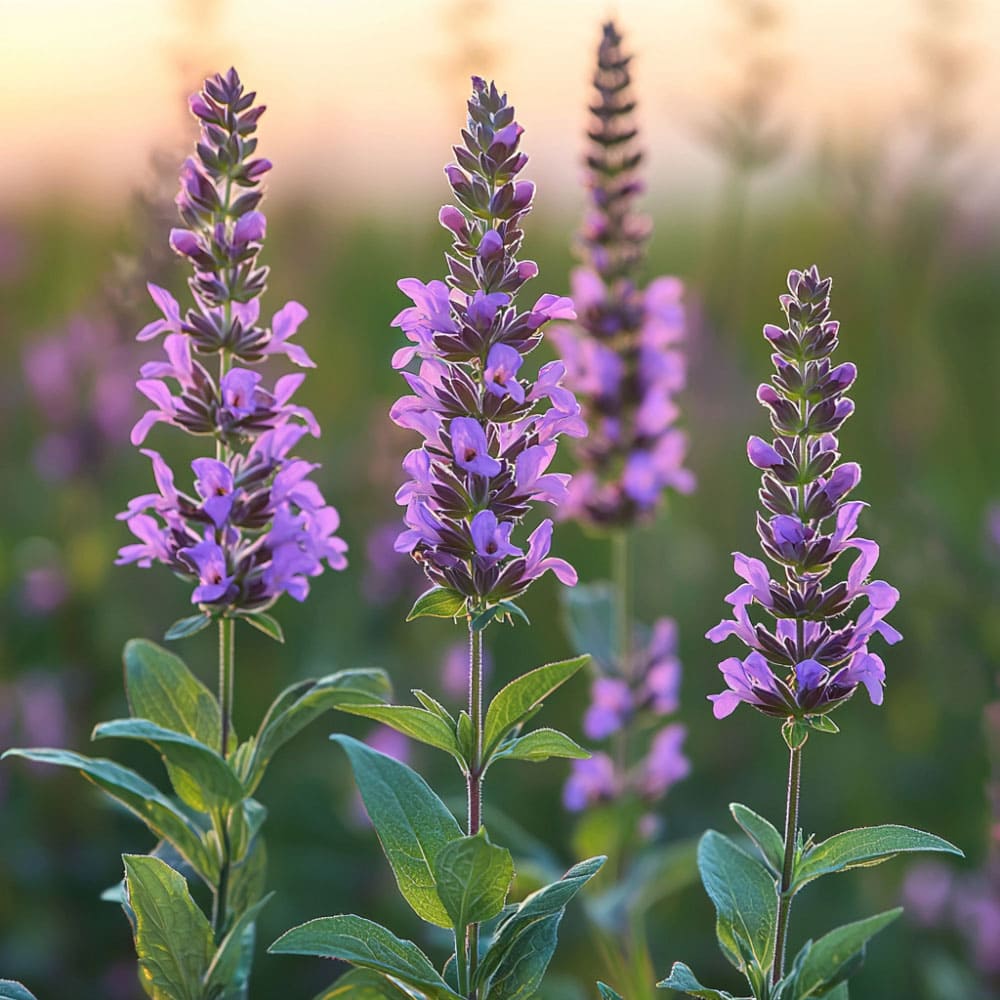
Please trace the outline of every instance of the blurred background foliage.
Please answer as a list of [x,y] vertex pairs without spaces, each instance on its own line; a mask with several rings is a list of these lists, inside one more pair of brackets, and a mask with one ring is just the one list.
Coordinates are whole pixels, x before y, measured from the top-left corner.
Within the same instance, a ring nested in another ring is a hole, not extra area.
[[[652,159],[654,233],[647,275],[680,274],[688,285],[690,376],[683,403],[698,491],[675,501],[637,543],[637,616],[673,615],[679,625],[690,774],[659,807],[667,841],[728,825],[727,803],[740,799],[777,820],[783,807],[785,752],[774,725],[745,709],[723,724],[713,721],[705,695],[719,689],[716,651],[702,635],[721,618],[733,582],[730,552],[753,550],[756,473],[745,460],[745,439],[766,427],[753,393],[769,366],[760,326],[776,319],[786,271],[814,263],[834,277],[834,314],[842,323],[842,358],[858,363],[857,411],[842,435],[843,452],[864,467],[865,531],[883,545],[879,572],[903,593],[892,619],[906,639],[887,656],[889,681],[883,710],[858,699],[841,717],[841,737],[814,736],[806,762],[803,825],[816,834],[890,820],[933,830],[967,850],[967,864],[921,877],[899,863],[833,880],[796,904],[795,938],[894,904],[906,888],[918,917],[889,929],[874,947],[851,997],[1000,997],[1000,885],[984,709],[995,698],[1000,637],[1000,460],[997,412],[1000,380],[1000,203],[977,182],[997,165],[969,140],[977,118],[967,90],[978,64],[960,41],[971,9],[957,0],[921,0],[912,4],[912,57],[924,90],[879,130],[803,145],[781,98],[790,81],[780,0],[719,0],[729,90],[691,132],[715,157],[719,183],[698,199],[670,183],[670,164]],[[119,649],[130,635],[157,637],[185,610],[185,590],[166,574],[111,566],[126,533],[113,515],[146,486],[149,465],[127,443],[135,409],[134,372],[148,353],[131,335],[153,314],[142,284],[149,277],[180,293],[185,269],[165,251],[180,146],[150,153],[150,177],[121,211],[96,216],[68,189],[0,215],[0,315],[7,357],[0,373],[0,445],[5,483],[0,542],[0,746],[49,744],[85,749],[94,722],[124,714]],[[264,260],[274,267],[266,304],[297,298],[311,310],[303,341],[320,367],[301,392],[325,429],[307,456],[322,460],[321,485],[342,514],[353,564],[318,580],[306,605],[281,604],[284,648],[244,628],[239,635],[237,729],[251,729],[278,689],[293,679],[353,666],[383,665],[403,695],[413,686],[442,691],[444,664],[462,629],[437,621],[402,622],[421,580],[407,563],[389,561],[400,459],[412,442],[386,419],[402,383],[388,361],[399,340],[387,324],[403,303],[395,279],[441,275],[446,237],[434,221],[443,185],[404,213],[380,211],[379,201],[314,203],[305,192],[271,202]],[[25,980],[41,997],[138,998],[129,930],[120,910],[97,896],[121,876],[120,853],[151,847],[146,833],[75,776],[7,763],[0,767],[0,973]],[[319,913],[357,910],[412,936],[426,933],[400,901],[341,759],[326,743],[331,728],[366,734],[359,720],[331,717],[307,730],[275,763],[263,787],[275,900],[261,916],[262,940]],[[573,822],[559,802],[564,764],[491,773],[489,810],[517,820],[521,854],[545,866],[571,863]],[[683,955],[706,981],[736,987],[715,951],[710,903],[696,885],[662,899],[648,917],[656,972]],[[524,601],[534,626],[491,629],[493,684],[569,651],[554,581],[546,577]],[[503,63],[503,51],[486,43],[499,12],[485,0],[463,4],[435,4],[442,84],[453,108],[470,68]],[[542,267],[537,290],[566,291],[575,218],[572,197],[552,209],[541,189],[525,245]],[[579,907],[567,917],[546,997],[593,997],[593,979],[610,975]],[[333,977],[325,963],[261,957],[254,994],[310,996]],[[555,543],[588,581],[608,576],[608,543],[564,524]],[[588,691],[581,682],[552,698],[545,720],[578,736]],[[180,654],[209,681],[215,651],[207,633],[181,643]],[[445,761],[412,747],[412,758],[437,787],[461,794]],[[177,75],[193,90],[208,62],[190,54]],[[661,96],[644,92],[638,69],[643,122],[660,114]],[[160,766],[150,752],[120,748],[151,775]],[[574,80],[559,98],[583,107],[586,81]],[[973,886],[979,909],[962,904]]]

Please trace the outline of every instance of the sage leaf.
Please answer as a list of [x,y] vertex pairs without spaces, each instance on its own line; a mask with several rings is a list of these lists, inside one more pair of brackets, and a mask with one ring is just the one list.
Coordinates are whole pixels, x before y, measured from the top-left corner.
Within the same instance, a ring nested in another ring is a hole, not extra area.
[[698,865],[704,886],[716,909],[717,915],[717,935],[723,951],[735,967],[746,973],[751,972],[743,955],[749,954],[759,970],[766,971],[772,964],[776,918],[776,893],[774,880],[761,863],[747,854],[728,838],[714,831],[708,831],[700,840],[698,852]]
[[442,719],[436,712],[414,706],[370,705],[344,704],[338,707],[340,711],[379,722],[415,740],[445,751],[455,758],[464,767],[466,762],[463,758],[456,739],[454,727]]
[[394,874],[401,893],[419,917],[438,926],[451,929],[453,924],[437,890],[434,868],[438,854],[447,844],[462,837],[462,832],[453,815],[420,775],[404,764],[350,737],[335,734],[332,738],[347,754],[365,806]]
[[4,979],[0,981],[0,1000],[36,1000],[33,994],[29,991],[19,982]]
[[167,766],[171,781],[178,796],[193,809],[206,813],[228,809],[242,801],[244,794],[243,785],[233,770],[217,751],[190,737],[163,727],[144,719],[121,719],[99,724],[93,731],[92,739],[121,738],[147,742],[160,752]]
[[664,989],[671,989],[707,1000],[733,1000],[732,995],[728,992],[711,989],[703,986],[696,978],[690,968],[683,963],[676,962],[667,978],[657,983],[657,988]]
[[239,915],[217,949],[203,977],[206,996],[212,996],[214,991],[240,990],[245,988],[249,979],[250,967],[255,937],[255,922],[260,912],[275,894],[269,893]]
[[567,735],[557,730],[549,728],[542,728],[515,738],[500,746],[494,756],[493,760],[506,759],[513,759],[531,762],[541,762],[553,757],[573,759],[587,759],[592,755],[580,746]]
[[406,621],[411,621],[417,618],[427,616],[449,618],[455,618],[466,612],[466,598],[458,592],[447,588],[434,587],[420,595],[415,602],[407,616]]
[[438,852],[433,868],[438,893],[456,931],[460,933],[470,924],[489,920],[502,911],[514,874],[514,867],[510,852],[491,843],[484,828],[475,835],[456,839],[447,844]]
[[156,1000],[203,1000],[202,978],[215,950],[212,931],[207,919],[194,902],[182,877],[161,860],[146,856],[124,855],[125,877],[129,904],[136,918],[135,944],[140,970],[140,981],[148,996]]
[[860,966],[868,940],[900,916],[903,908],[896,908],[869,918],[854,922],[831,931],[804,949],[804,956],[799,964],[794,993],[795,1000],[827,995],[827,991],[844,980]]
[[732,803],[729,808],[736,822],[757,846],[766,862],[776,876],[782,872],[784,860],[784,843],[782,835],[769,821],[746,806],[738,803]]
[[433,997],[462,999],[438,973],[425,954],[412,942],[398,938],[387,929],[372,921],[353,915],[340,915],[315,919],[290,930],[277,939],[268,950],[271,954],[294,954],[339,959],[360,967],[389,975],[429,993]]
[[201,832],[173,802],[137,773],[108,759],[86,757],[67,750],[38,748],[30,750],[12,749],[5,752],[2,757],[14,756],[38,762],[77,769],[88,779],[125,807],[138,818],[155,834],[170,842],[210,887],[216,885],[219,873],[218,859],[215,852],[208,849]]
[[[209,747],[218,748],[221,736],[221,715],[216,697],[190,670],[181,658],[154,643],[141,639],[133,639],[126,644],[123,655],[127,698],[132,716],[148,720],[164,728],[184,734]],[[235,747],[236,739],[233,733],[229,750]]]
[[[567,871],[561,879],[544,887],[529,895],[498,924],[491,943],[477,970],[474,984],[489,1000],[495,1000],[492,990],[482,991],[495,975],[503,984],[499,995],[508,996],[508,991],[521,985],[540,982],[555,947],[555,931],[567,905],[591,878],[597,874],[607,858],[600,856],[581,862]],[[523,959],[531,972],[530,979],[520,980],[510,977],[510,972]],[[551,921],[536,933],[532,932],[547,921]]]
[[853,868],[876,865],[901,853],[923,851],[948,853],[964,857],[962,850],[938,836],[904,826],[890,824],[879,826],[849,830],[832,836],[808,850],[797,865],[793,878],[792,889],[796,891],[820,876]]
[[590,658],[584,655],[573,659],[547,664],[516,678],[498,692],[487,710],[484,732],[484,759],[488,760],[506,734],[536,712],[545,698],[579,671]]
[[287,687],[273,702],[262,721],[243,775],[247,794],[253,794],[277,751],[310,723],[327,711],[348,704],[362,704],[382,701],[390,695],[391,688],[387,674],[379,669],[356,669],[342,671],[317,679],[302,681]]
[[389,980],[385,975],[366,969],[354,968],[338,978],[335,983],[318,995],[312,1000],[405,1000],[412,995],[402,990],[397,984]]

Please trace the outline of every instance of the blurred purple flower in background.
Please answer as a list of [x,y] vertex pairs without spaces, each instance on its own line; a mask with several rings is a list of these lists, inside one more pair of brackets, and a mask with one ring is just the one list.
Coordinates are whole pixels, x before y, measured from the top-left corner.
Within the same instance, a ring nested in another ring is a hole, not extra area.
[[520,594],[536,578],[550,569],[564,585],[576,583],[576,573],[564,560],[550,557],[551,521],[543,521],[522,544],[515,535],[534,502],[558,503],[570,477],[546,473],[560,435],[582,436],[586,432],[575,397],[561,385],[565,367],[558,361],[543,365],[534,381],[523,369],[524,358],[542,342],[541,329],[549,320],[574,316],[570,300],[543,294],[528,311],[519,312],[514,302],[519,288],[538,272],[535,263],[516,259],[523,237],[521,222],[531,207],[535,185],[516,178],[528,160],[518,149],[522,130],[505,95],[476,76],[463,143],[453,148],[457,159],[444,170],[459,206],[446,205],[438,218],[453,237],[448,282],[404,279],[398,285],[414,302],[394,319],[412,345],[397,351],[392,364],[400,370],[419,358],[419,372],[403,374],[413,393],[398,400],[390,412],[396,425],[421,433],[424,445],[408,454],[403,465],[411,479],[396,493],[408,526],[395,543],[398,551],[410,553],[433,583],[465,597],[471,607],[491,606]]
[[[752,436],[747,444],[750,463],[762,471],[760,498],[767,515],[758,514],[757,529],[765,555],[784,570],[784,580],[772,580],[766,563],[736,552],[733,567],[744,582],[725,598],[736,615],[707,632],[713,643],[735,635],[752,650],[745,659],[730,657],[719,664],[728,689],[712,697],[716,719],[730,715],[742,701],[775,718],[800,718],[827,713],[848,700],[862,684],[874,705],[882,702],[885,671],[881,657],[868,651],[869,640],[877,634],[892,645],[902,636],[883,620],[898,601],[898,591],[883,581],[868,580],[880,554],[876,542],[854,536],[864,502],[846,500],[862,478],[860,467],[853,463],[840,463],[836,433],[855,408],[845,394],[857,375],[854,364],[833,365],[830,358],[837,346],[839,324],[830,319],[830,278],[822,279],[814,266],[805,272],[790,271],[787,294],[779,298],[789,326],[765,325],[763,335],[773,349],[774,377],[759,387],[757,398],[770,412],[775,439],[770,443]],[[822,586],[838,557],[849,549],[857,553],[843,581]],[[748,609],[757,605],[776,621],[771,629],[752,620]],[[846,617],[860,598],[866,602],[853,620]]]
[[49,482],[61,482],[81,474],[93,474],[124,441],[124,429],[134,417],[136,408],[133,392],[135,353],[132,345],[123,343],[110,319],[79,314],[71,317],[60,331],[30,340],[22,355],[22,367],[30,398],[45,430],[34,451],[34,464],[39,475]]
[[[162,562],[197,584],[191,598],[207,614],[256,613],[270,606],[283,592],[300,601],[308,594],[310,580],[324,568],[344,569],[346,544],[335,535],[340,519],[309,477],[316,467],[290,454],[305,434],[320,434],[313,414],[290,401],[305,376],[283,375],[268,389],[260,373],[247,367],[276,354],[303,368],[314,365],[303,349],[289,341],[308,313],[299,303],[289,302],[275,314],[269,327],[260,325],[260,302],[269,270],[256,262],[266,230],[266,218],[256,209],[262,197],[260,179],[272,164],[255,157],[257,123],[265,108],[253,105],[255,94],[245,92],[235,69],[207,80],[203,91],[189,100],[202,129],[196,157],[184,162],[176,204],[186,228],[171,230],[170,245],[195,266],[189,283],[196,307],[184,310],[168,291],[150,283],[149,292],[162,315],[139,331],[141,342],[162,336],[166,360],[144,364],[137,387],[154,405],[132,429],[133,444],[141,444],[154,424],[164,422],[215,440],[215,455],[193,461],[194,489],[190,494],[176,486],[174,473],[156,451],[143,452],[152,460],[157,492],[135,498],[122,515],[139,541],[120,549],[118,564]],[[217,355],[217,377],[198,358]]]
[[677,629],[673,619],[663,618],[655,623],[645,642],[634,644],[631,659],[621,674],[599,674],[592,683],[590,704],[584,716],[583,730],[589,740],[598,742],[617,737],[620,741],[626,730],[653,731],[645,749],[635,761],[598,752],[589,760],[572,762],[570,775],[564,787],[563,804],[572,811],[578,811],[599,801],[609,801],[633,793],[651,804],[662,798],[670,788],[688,774],[690,766],[682,751],[687,729],[676,722],[659,729],[665,717],[674,713],[679,705],[681,670],[676,648]]
[[636,282],[651,229],[650,219],[636,212],[634,202],[645,186],[637,174],[643,154],[638,150],[629,64],[632,58],[621,51],[622,40],[613,23],[605,24],[593,83],[597,92],[589,136],[591,143],[586,160],[591,207],[579,237],[584,265],[571,275],[577,323],[554,327],[553,334],[566,364],[566,381],[581,401],[590,434],[575,449],[582,468],[574,479],[560,514],[598,528],[624,527],[655,513],[668,487],[686,493],[694,489],[693,475],[683,466],[687,445],[686,436],[674,426],[679,412],[673,398],[685,385],[686,360],[679,347],[686,333],[681,284],[677,278],[659,277],[643,291]]

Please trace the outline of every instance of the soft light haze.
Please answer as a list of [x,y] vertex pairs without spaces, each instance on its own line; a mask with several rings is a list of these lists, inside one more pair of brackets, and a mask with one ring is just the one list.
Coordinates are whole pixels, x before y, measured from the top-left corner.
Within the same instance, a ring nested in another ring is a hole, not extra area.
[[[463,0],[382,0],[361,4],[344,0],[218,0],[213,4],[176,0],[6,0],[0,48],[0,122],[5,140],[5,174],[0,203],[13,207],[66,190],[116,203],[143,181],[153,148],[182,148],[191,132],[181,97],[196,87],[203,72],[235,64],[271,107],[262,127],[262,150],[282,166],[272,185],[278,198],[305,183],[331,200],[367,198],[398,205],[404,192],[437,179],[445,151],[461,122],[466,91],[462,54],[474,43],[487,46],[498,82],[512,94],[527,128],[526,147],[533,156],[533,174],[543,181],[575,181],[590,65],[602,18],[617,16],[636,53],[644,132],[655,157],[654,187],[663,190],[710,177],[713,159],[697,141],[696,130],[730,82],[735,40],[727,37],[731,0],[505,0],[487,14],[466,16],[477,38],[464,37],[453,15]],[[788,55],[779,106],[800,140],[814,137],[819,125],[846,140],[900,126],[923,90],[913,44],[926,0],[817,0],[811,4],[788,3],[776,47]],[[1000,3],[969,0],[962,22],[974,63],[967,108],[995,107],[1000,96]],[[981,115],[974,143],[995,149],[999,139],[996,115]]]

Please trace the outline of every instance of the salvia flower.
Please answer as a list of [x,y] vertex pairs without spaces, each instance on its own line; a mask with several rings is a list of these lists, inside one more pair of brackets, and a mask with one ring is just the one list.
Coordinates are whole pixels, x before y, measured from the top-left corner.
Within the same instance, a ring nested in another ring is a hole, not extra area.
[[685,384],[686,368],[680,345],[686,332],[681,283],[674,277],[658,277],[644,290],[636,283],[651,225],[647,217],[636,212],[635,201],[644,188],[638,173],[643,154],[638,150],[629,64],[631,57],[622,53],[621,38],[612,22],[605,25],[594,80],[597,100],[591,108],[590,148],[586,160],[591,206],[579,238],[584,265],[572,273],[572,292],[578,315],[576,325],[559,325],[553,332],[567,367],[567,383],[581,399],[590,436],[576,448],[582,468],[574,480],[561,514],[598,528],[626,527],[654,513],[668,488],[687,494],[694,488],[693,475],[683,466],[687,445],[685,434],[675,426],[679,411],[673,399]]
[[547,363],[533,378],[524,360],[540,343],[546,322],[575,317],[571,300],[545,293],[527,310],[517,308],[516,294],[538,270],[534,262],[517,260],[523,237],[521,223],[533,203],[534,184],[518,177],[528,158],[519,150],[521,130],[512,107],[494,85],[474,77],[467,126],[445,173],[458,205],[445,205],[438,219],[453,237],[446,281],[403,279],[398,286],[414,302],[393,320],[411,344],[396,352],[392,363],[398,370],[418,361],[419,370],[403,372],[412,393],[399,399],[390,412],[396,425],[421,433],[424,444],[407,455],[403,465],[409,478],[397,494],[408,527],[396,540],[397,551],[410,553],[434,584],[463,596],[470,608],[491,606],[521,594],[531,581],[550,569],[563,584],[574,584],[577,574],[566,561],[549,555],[553,523],[545,519],[526,539],[521,537],[521,523],[538,501],[557,506],[566,496],[570,476],[548,472],[560,435],[581,436],[586,432],[574,394],[563,386],[564,366],[558,361]]
[[136,387],[153,405],[133,427],[132,442],[140,446],[156,423],[166,423],[214,441],[214,455],[193,460],[190,489],[179,487],[173,470],[157,451],[143,450],[152,463],[157,492],[135,498],[122,515],[138,541],[121,549],[117,563],[164,564],[193,582],[192,600],[208,615],[259,613],[285,592],[298,601],[306,598],[310,580],[326,567],[344,568],[346,544],[335,535],[340,520],[310,477],[316,466],[291,454],[304,435],[320,435],[313,413],[291,401],[305,375],[283,374],[272,383],[256,367],[269,356],[280,355],[299,367],[313,366],[304,349],[289,341],[308,314],[298,302],[289,302],[275,314],[269,326],[260,324],[260,302],[268,272],[258,261],[267,223],[258,206],[263,195],[259,180],[270,167],[269,161],[255,157],[257,123],[264,110],[244,88],[235,70],[207,80],[202,91],[191,98],[190,107],[202,129],[195,156],[185,161],[176,203],[184,226],[170,233],[170,246],[194,266],[189,283],[194,305],[186,310],[164,289],[150,284],[150,293],[162,316],[138,332],[140,342],[163,336],[164,359],[144,364]]
[[[798,719],[822,715],[848,700],[862,684],[874,704],[882,704],[885,671],[882,659],[867,647],[876,633],[891,645],[902,636],[884,620],[898,600],[898,592],[886,582],[869,579],[880,553],[876,542],[855,535],[864,502],[848,499],[862,477],[858,464],[840,462],[837,433],[855,407],[846,394],[857,374],[854,365],[830,360],[838,344],[838,323],[830,319],[830,279],[822,279],[815,266],[806,271],[790,271],[787,294],[780,297],[788,326],[765,325],[764,336],[773,349],[774,376],[758,390],[757,399],[769,410],[774,439],[749,438],[748,460],[763,473],[760,500],[765,512],[758,515],[757,530],[765,557],[783,573],[775,580],[766,562],[736,552],[734,569],[743,582],[726,598],[735,616],[709,631],[708,638],[717,643],[734,634],[751,650],[745,658],[730,657],[719,664],[728,688],[712,698],[716,718],[728,716],[742,701],[771,716]],[[830,575],[838,558],[850,550],[846,578],[833,583]],[[757,621],[750,611],[761,611],[766,622]]]
[[677,653],[677,625],[671,618],[661,618],[654,625],[646,642],[636,643],[629,663],[620,665],[620,672],[599,674],[592,683],[590,704],[583,718],[583,731],[590,741],[598,742],[623,737],[626,731],[656,730],[645,753],[632,763],[599,751],[588,761],[572,761],[570,775],[564,788],[564,805],[574,812],[601,800],[614,800],[631,793],[650,803],[655,802],[688,773],[689,764],[682,750],[686,732],[684,725],[671,723],[661,728],[664,719],[678,710],[682,668]]

